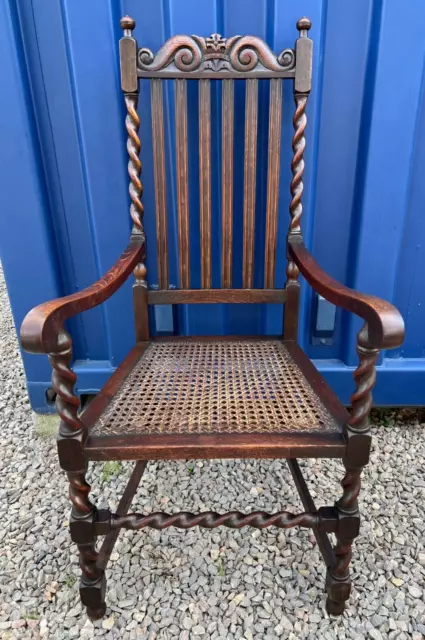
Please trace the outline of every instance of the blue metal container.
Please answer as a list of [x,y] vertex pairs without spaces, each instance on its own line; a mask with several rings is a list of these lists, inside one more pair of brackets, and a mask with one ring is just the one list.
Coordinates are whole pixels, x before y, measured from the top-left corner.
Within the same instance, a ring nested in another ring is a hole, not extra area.
[[[308,109],[305,195],[303,225],[306,242],[319,263],[332,275],[351,287],[389,299],[400,309],[406,321],[406,340],[401,349],[382,354],[374,398],[378,405],[425,404],[425,287],[423,279],[425,264],[425,181],[422,175],[425,162],[424,34],[425,3],[421,0],[402,3],[391,0],[340,2],[336,0],[157,0],[89,0],[4,0],[0,5],[0,37],[3,69],[0,250],[16,325],[33,305],[87,287],[111,266],[126,245],[130,229],[128,202],[123,101],[119,86],[118,55],[119,17],[127,12],[135,18],[138,43],[155,50],[169,37],[177,33],[253,34],[264,38],[275,51],[294,44],[296,20],[303,14],[312,18],[314,47],[313,89]],[[134,343],[130,282],[108,302],[71,322],[79,393],[96,393]],[[314,338],[317,302],[309,287],[303,285],[299,338],[302,345],[345,403],[353,390],[352,373],[357,361],[355,346],[359,322],[337,310],[334,330],[323,343]],[[278,308],[237,305],[207,307],[183,306],[173,319],[178,333],[275,333],[281,331],[281,314]],[[142,82],[140,104],[145,220],[148,242],[148,279],[152,286],[157,282],[154,234],[154,201],[150,122],[149,86]],[[278,284],[284,284],[285,234],[288,221],[292,103],[290,85],[284,93]],[[171,281],[177,282],[176,225],[174,166],[173,100],[171,87],[166,93],[167,164]],[[39,411],[49,410],[45,393],[50,384],[50,368],[46,358],[23,354],[32,406]],[[192,282],[197,286],[199,253],[197,237],[198,196],[196,183],[197,147],[195,134],[189,140]],[[236,192],[242,184],[243,122],[236,125]],[[240,261],[241,214],[239,194],[235,196],[235,263]],[[218,136],[212,158],[214,193],[219,193],[220,156]],[[266,97],[260,104],[260,149],[266,147]],[[258,194],[257,229],[259,247],[264,236],[261,185]],[[213,204],[217,232],[213,239],[213,251],[219,256],[219,195]],[[157,330],[170,328],[169,310],[163,309],[155,319]],[[196,112],[196,96],[189,91],[189,117]],[[244,101],[236,91],[236,101]]]

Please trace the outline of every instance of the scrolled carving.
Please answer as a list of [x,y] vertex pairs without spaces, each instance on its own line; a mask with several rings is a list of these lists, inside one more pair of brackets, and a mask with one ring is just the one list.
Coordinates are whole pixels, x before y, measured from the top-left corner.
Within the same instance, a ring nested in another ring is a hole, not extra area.
[[320,525],[320,515],[316,513],[304,513],[295,515],[285,511],[274,514],[259,511],[247,514],[236,511],[220,514],[211,511],[198,514],[183,512],[170,515],[166,513],[160,512],[144,515],[135,513],[122,516],[112,515],[111,524],[112,529],[122,528],[134,530],[150,527],[157,529],[163,529],[173,526],[178,528],[187,529],[197,526],[208,528],[215,528],[221,526],[238,529],[247,526],[261,529],[271,526],[276,526],[282,528],[290,528],[296,526],[302,526],[311,528]]
[[284,69],[290,69],[294,66],[295,60],[295,56],[293,51],[289,49],[282,51],[277,57],[263,40],[252,36],[239,37],[232,44],[229,51],[229,60],[233,68],[238,71],[244,72],[251,71],[258,66],[259,62],[268,70],[273,71],[281,71]]
[[195,38],[190,36],[178,35],[168,40],[155,55],[150,49],[144,48],[140,49],[138,53],[138,62],[140,69],[153,71],[157,71],[166,67],[173,61],[175,65],[180,71],[190,72],[198,69],[202,61],[202,53],[199,45]]
[[285,49],[276,56],[263,40],[254,36],[242,36],[238,35],[227,39],[219,34],[215,33],[207,37],[178,35],[171,38],[154,54],[150,49],[142,48],[138,50],[138,67],[140,72],[157,72],[162,71],[179,72],[201,72],[205,71],[222,72],[234,72],[245,73],[253,71],[267,71],[279,73],[292,71],[295,67],[295,52],[291,49]]
[[294,69],[296,60],[295,55],[295,50],[288,48],[281,51],[277,57],[278,64],[283,68]]

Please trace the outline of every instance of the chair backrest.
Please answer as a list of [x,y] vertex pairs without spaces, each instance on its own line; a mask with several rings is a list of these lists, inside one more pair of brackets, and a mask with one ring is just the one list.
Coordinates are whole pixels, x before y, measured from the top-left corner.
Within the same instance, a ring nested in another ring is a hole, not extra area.
[[[177,35],[169,39],[155,55],[147,48],[139,48],[133,36],[134,20],[127,16],[120,21],[125,34],[120,43],[121,82],[126,102],[131,206],[130,210],[135,232],[144,235],[140,151],[138,105],[139,79],[150,78],[156,215],[157,253],[159,289],[145,294],[149,304],[217,302],[286,302],[285,337],[296,339],[299,290],[298,271],[294,263],[288,262],[286,289],[275,289],[275,277],[281,144],[282,81],[293,80],[295,104],[290,214],[289,234],[301,236],[300,220],[302,211],[302,202],[306,116],[305,109],[311,86],[312,42],[307,35],[312,23],[306,18],[301,18],[297,24],[299,35],[294,49],[285,49],[276,56],[264,41],[254,36],[237,36],[226,38],[216,34],[206,37]],[[175,79],[176,182],[177,190],[179,289],[169,289],[167,219],[163,103],[163,83],[164,79]],[[264,256],[264,288],[253,288],[257,159],[258,103],[258,82],[268,78],[270,86],[268,129],[266,220]],[[199,216],[201,289],[192,289],[190,279],[188,149],[187,80],[198,81],[199,137]],[[245,81],[245,121],[244,144],[242,289],[232,289],[233,204],[234,174],[234,80]],[[211,80],[222,80],[221,239],[221,289],[212,289],[211,208]],[[135,272],[138,284],[146,288],[146,265],[140,264]],[[287,322],[288,304],[291,318]]]

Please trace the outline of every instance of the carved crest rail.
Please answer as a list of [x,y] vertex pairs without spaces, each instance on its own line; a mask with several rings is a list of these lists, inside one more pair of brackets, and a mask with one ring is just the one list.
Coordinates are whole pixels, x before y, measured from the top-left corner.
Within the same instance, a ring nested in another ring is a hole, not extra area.
[[201,77],[222,79],[227,78],[244,78],[247,73],[250,78],[257,77],[274,77],[291,78],[295,77],[295,51],[291,49],[285,49],[276,56],[263,40],[255,36],[243,36],[237,35],[229,38],[225,38],[219,34],[215,33],[207,37],[180,35],[176,35],[166,41],[155,55],[149,48],[139,48],[137,56],[137,76],[142,77],[190,77],[197,78]]

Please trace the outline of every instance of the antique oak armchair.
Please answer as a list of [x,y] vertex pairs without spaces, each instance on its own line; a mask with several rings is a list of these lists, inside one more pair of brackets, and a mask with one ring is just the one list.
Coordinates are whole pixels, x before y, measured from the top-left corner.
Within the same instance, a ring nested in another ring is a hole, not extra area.
[[[120,529],[214,527],[312,527],[327,568],[327,612],[341,615],[351,588],[349,569],[352,543],[359,532],[358,500],[361,471],[368,461],[371,440],[368,419],[375,379],[375,364],[380,350],[398,347],[404,338],[403,319],[393,306],[375,297],[358,293],[336,282],[318,266],[303,243],[301,224],[307,99],[311,88],[312,42],[307,35],[312,23],[305,17],[297,22],[299,33],[294,50],[288,48],[276,56],[264,42],[255,36],[223,38],[217,34],[206,37],[174,36],[154,55],[150,50],[138,47],[132,33],[136,23],[129,16],[120,20],[124,33],[120,43],[121,82],[127,110],[130,210],[133,226],[129,245],[114,266],[99,281],[83,291],[38,306],[27,315],[21,329],[22,348],[30,352],[48,354],[53,370],[52,380],[60,422],[57,445],[60,463],[69,477],[71,506],[70,535],[78,547],[82,572],[80,595],[91,619],[101,617],[105,611],[105,568]],[[304,507],[305,513],[232,512],[127,514],[129,506],[149,459],[244,458],[286,458]],[[133,286],[136,344],[98,395],[82,413],[73,389],[77,378],[71,369],[72,343],[64,321],[107,300],[133,272],[136,278]],[[359,365],[354,373],[355,388],[349,414],[297,344],[300,272],[315,291],[334,304],[361,317],[365,322],[358,336]],[[157,338],[149,334],[148,305],[180,303],[285,303],[283,336],[262,338],[185,337]],[[143,219],[138,104],[139,79],[150,79],[151,91],[159,290],[148,290]],[[292,80],[295,103],[289,232],[287,236],[286,288],[275,288],[282,98],[282,81]],[[179,236],[179,289],[169,288],[163,107],[163,79],[174,79],[175,86],[178,232]],[[270,90],[264,278],[264,289],[253,288],[258,104],[258,85],[267,78]],[[198,82],[199,116],[199,214],[201,289],[192,289],[189,250],[187,80]],[[211,79],[222,80],[222,238],[221,289],[212,289],[211,216]],[[242,288],[232,288],[234,97],[234,80],[246,83],[243,208],[243,241]],[[90,500],[86,473],[88,461],[135,460],[135,467],[116,513],[96,507]],[[342,495],[333,506],[316,509],[296,457],[340,457],[345,467]],[[336,535],[336,545],[333,549],[328,533]],[[105,536],[99,551],[95,539]]]

